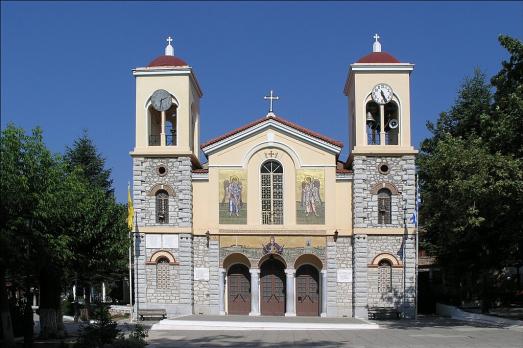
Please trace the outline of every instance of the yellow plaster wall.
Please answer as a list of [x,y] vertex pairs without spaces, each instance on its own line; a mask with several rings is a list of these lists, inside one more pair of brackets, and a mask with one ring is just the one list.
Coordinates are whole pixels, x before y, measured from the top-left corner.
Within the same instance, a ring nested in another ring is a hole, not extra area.
[[[193,154],[197,155],[199,150],[199,94],[191,78],[191,74],[188,70],[185,74],[179,75],[159,75],[135,76],[136,88],[136,103],[135,107],[136,123],[136,130],[134,154],[145,155],[157,155],[168,154],[172,155]],[[173,95],[178,102],[177,115],[177,146],[148,146],[148,113],[147,108],[150,104],[149,100],[151,96],[158,89],[164,89]],[[197,116],[197,125],[193,132],[191,125],[191,105]],[[195,140],[195,147],[191,150],[189,141],[192,136]]]
[[[349,89],[348,93],[349,101],[349,114],[352,119],[349,123],[353,126],[349,133],[351,135],[350,144],[352,153],[417,153],[411,145],[410,112],[410,71],[392,72],[381,71],[373,72],[353,71],[348,81]],[[385,146],[373,145],[367,146],[366,123],[366,102],[374,86],[379,83],[385,83],[391,86],[395,96],[395,100],[399,101],[400,115],[400,132],[399,145],[389,145]],[[351,107],[351,98],[353,99],[354,107]]]
[[[336,182],[335,154],[326,151],[275,129],[268,129],[209,155],[209,168],[208,181],[194,182],[193,202],[194,210],[194,233],[201,234],[208,230],[214,234],[224,231],[234,231],[239,234],[246,233],[273,233],[276,229],[283,233],[287,230],[291,230],[295,233],[307,233],[333,234],[335,230],[343,234],[351,234],[351,185],[348,181]],[[301,199],[296,197],[296,169],[323,169],[325,174],[325,224],[315,225],[296,224],[296,201]],[[247,224],[239,225],[219,225],[219,192],[221,183],[219,183],[219,171],[226,169],[247,169]],[[263,162],[270,159],[271,150],[275,159],[281,162],[284,168],[283,180],[284,194],[284,225],[262,225],[261,220],[261,199],[260,168]]]

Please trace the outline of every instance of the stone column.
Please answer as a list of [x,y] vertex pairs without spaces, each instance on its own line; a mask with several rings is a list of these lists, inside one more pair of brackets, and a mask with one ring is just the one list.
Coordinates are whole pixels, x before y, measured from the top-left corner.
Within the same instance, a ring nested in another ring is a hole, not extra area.
[[321,273],[321,278],[320,282],[321,286],[321,312],[320,316],[322,317],[326,317],[327,315],[328,292],[328,283],[327,270],[322,270]]
[[166,118],[166,113],[167,112],[163,111],[161,113],[161,126],[160,141],[160,145],[162,146],[166,146],[165,130]]
[[354,269],[353,286],[353,309],[354,317],[359,318],[368,319],[368,279],[367,270],[368,264],[367,257],[367,235],[354,235],[353,265]]
[[296,300],[295,291],[295,275],[296,269],[285,269],[286,277],[286,311],[285,316],[296,316],[295,307],[295,298]]
[[251,270],[250,268],[251,280],[251,312],[248,314],[251,316],[259,316],[260,314],[259,303],[259,280],[260,270],[257,268],[252,268]]
[[225,312],[225,296],[224,292],[225,286],[225,277],[226,271],[224,268],[220,268],[219,271],[219,314],[224,316]]

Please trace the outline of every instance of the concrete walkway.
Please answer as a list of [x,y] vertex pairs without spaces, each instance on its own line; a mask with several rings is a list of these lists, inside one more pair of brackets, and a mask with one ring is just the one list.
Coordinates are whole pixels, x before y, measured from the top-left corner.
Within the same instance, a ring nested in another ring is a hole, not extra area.
[[258,317],[248,316],[200,316],[193,315],[169,319],[164,319],[151,327],[151,331],[162,331],[181,330],[194,331],[201,330],[206,331],[210,330],[229,331],[258,331],[271,330],[277,331],[324,330],[367,330],[380,328],[377,324],[369,321],[352,318],[330,318],[308,317],[276,317],[262,316]]

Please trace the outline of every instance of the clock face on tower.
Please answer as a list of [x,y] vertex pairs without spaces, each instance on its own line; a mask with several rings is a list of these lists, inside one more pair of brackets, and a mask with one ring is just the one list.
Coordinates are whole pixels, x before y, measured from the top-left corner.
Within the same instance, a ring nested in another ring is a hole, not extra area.
[[392,89],[389,85],[382,83],[375,86],[372,91],[372,99],[377,103],[382,105],[387,103],[391,101],[392,99],[393,93]]
[[172,103],[172,99],[170,93],[165,90],[161,89],[157,89],[152,95],[151,98],[151,102],[154,108],[158,111],[162,112],[167,110],[171,107]]

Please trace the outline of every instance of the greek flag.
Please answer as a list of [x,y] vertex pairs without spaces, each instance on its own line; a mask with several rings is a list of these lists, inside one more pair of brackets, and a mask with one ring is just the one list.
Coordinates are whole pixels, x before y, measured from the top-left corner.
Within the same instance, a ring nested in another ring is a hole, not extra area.
[[410,218],[410,223],[415,224],[417,227],[418,223],[418,213],[419,207],[421,203],[421,198],[420,194],[418,177],[416,175],[416,195],[415,206],[415,210]]

